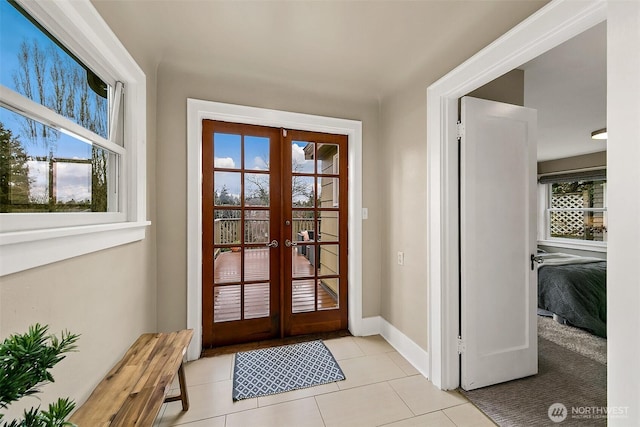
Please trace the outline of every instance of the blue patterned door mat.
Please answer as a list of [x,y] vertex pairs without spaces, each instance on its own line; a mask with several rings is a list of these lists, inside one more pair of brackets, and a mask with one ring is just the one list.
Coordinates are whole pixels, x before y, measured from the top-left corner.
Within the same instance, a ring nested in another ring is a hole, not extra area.
[[233,401],[269,395],[345,380],[345,376],[332,354],[321,340],[236,353],[233,381]]

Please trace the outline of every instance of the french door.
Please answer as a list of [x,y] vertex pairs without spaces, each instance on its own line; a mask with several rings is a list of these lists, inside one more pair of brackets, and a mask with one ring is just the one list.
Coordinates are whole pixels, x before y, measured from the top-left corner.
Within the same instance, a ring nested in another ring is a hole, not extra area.
[[203,177],[202,181],[203,279],[203,347],[210,347],[308,333],[347,329],[347,136],[203,120]]

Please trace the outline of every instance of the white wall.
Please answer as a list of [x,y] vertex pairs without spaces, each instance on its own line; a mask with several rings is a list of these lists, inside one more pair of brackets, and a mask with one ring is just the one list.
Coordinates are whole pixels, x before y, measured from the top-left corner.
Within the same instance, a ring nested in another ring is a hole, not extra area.
[[608,15],[608,79],[607,124],[609,129],[608,146],[608,199],[609,233],[607,289],[608,337],[608,406],[629,407],[629,418],[609,419],[609,426],[640,426],[640,218],[640,87],[640,2],[630,1],[610,1]]

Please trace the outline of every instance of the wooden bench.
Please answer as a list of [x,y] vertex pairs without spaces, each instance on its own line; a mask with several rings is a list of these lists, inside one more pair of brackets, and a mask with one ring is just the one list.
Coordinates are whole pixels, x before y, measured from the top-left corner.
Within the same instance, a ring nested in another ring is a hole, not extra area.
[[[70,417],[70,421],[81,427],[120,426],[152,426],[163,403],[181,400],[183,411],[189,410],[189,405],[183,363],[183,357],[193,335],[193,330],[183,330],[178,332],[166,333],[150,333],[141,335],[123,357],[97,386],[84,404]],[[177,372],[180,388],[180,395],[166,397]]]

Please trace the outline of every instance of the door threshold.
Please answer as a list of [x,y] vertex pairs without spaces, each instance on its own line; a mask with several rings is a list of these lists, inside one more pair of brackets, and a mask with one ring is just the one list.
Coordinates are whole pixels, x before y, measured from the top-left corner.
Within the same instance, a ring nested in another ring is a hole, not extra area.
[[225,354],[229,354],[243,351],[247,351],[292,344],[311,341],[320,339],[323,340],[339,338],[353,335],[347,330],[337,331],[310,334],[281,338],[277,338],[247,343],[204,349],[202,350],[201,357],[212,357]]

